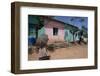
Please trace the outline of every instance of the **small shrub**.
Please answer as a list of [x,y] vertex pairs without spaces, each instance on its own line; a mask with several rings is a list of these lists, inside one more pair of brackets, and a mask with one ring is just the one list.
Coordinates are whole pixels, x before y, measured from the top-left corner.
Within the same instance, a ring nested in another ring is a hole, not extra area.
[[47,50],[52,51],[53,53],[54,49],[54,45],[52,44],[51,44],[47,46]]

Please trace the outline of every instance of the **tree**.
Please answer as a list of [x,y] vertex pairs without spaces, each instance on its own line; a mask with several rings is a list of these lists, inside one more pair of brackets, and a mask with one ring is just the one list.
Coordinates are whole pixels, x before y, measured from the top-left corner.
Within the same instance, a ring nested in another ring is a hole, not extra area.
[[[42,28],[44,26],[43,23],[44,23],[43,18],[42,16],[30,15],[28,16],[29,28],[34,28],[35,28],[36,36],[36,40],[38,37],[38,30]],[[30,30],[31,29],[29,29],[29,30]]]
[[75,40],[74,35],[79,29],[77,29],[79,28],[74,26],[75,24],[74,25],[75,19],[78,19],[78,17],[73,17],[69,20],[72,22],[72,26],[70,32],[72,33],[73,37],[73,42]]
[[84,26],[85,19],[83,17],[82,19],[81,17],[80,22],[82,25],[80,26]]
[[87,28],[84,26],[83,25],[81,30],[83,31],[83,36],[87,38],[88,36],[87,32]]
[[81,18],[80,21],[82,23],[81,30],[83,32],[83,36],[86,37],[87,37],[87,29],[84,24],[85,20],[84,18]]

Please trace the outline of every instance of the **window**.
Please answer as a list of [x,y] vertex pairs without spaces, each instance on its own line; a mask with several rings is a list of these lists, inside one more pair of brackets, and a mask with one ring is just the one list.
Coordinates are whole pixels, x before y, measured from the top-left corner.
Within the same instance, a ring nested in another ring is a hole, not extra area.
[[53,35],[58,35],[58,28],[53,28]]

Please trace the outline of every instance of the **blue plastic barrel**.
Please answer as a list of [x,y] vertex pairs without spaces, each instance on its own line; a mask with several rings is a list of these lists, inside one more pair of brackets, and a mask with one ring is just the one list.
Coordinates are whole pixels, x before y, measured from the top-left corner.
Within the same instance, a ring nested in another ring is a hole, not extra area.
[[36,42],[36,38],[32,37],[28,37],[28,45],[34,45]]

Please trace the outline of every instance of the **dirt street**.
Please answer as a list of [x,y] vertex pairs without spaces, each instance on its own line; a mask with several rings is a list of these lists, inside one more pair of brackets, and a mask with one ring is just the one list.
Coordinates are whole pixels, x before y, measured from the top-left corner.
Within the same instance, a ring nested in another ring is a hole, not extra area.
[[[87,58],[88,57],[88,53],[87,49],[88,49],[87,45],[75,45],[73,46],[69,46],[71,47],[57,49],[53,52],[48,52],[48,53],[51,57],[50,58],[51,60],[56,59],[70,59],[83,58]],[[33,54],[29,54],[28,57],[29,60],[38,60],[38,53],[36,53],[34,52]]]

